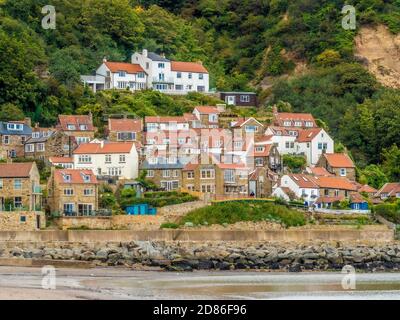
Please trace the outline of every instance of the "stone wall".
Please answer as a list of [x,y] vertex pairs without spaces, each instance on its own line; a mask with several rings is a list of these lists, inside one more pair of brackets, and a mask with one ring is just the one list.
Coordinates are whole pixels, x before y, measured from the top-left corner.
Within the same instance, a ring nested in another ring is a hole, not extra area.
[[[46,227],[45,214],[41,212],[14,211],[16,212],[0,212],[0,231],[33,231],[38,230]],[[39,216],[40,222],[40,226],[38,229],[37,220]]]
[[190,202],[158,208],[158,215],[163,216],[165,221],[171,222],[175,222],[179,220],[180,218],[188,213],[193,210],[204,207],[209,205],[211,204],[204,201],[193,201],[195,202]]
[[347,226],[321,226],[310,228],[294,228],[279,230],[263,230],[259,231],[251,230],[238,231],[234,230],[164,230],[90,230],[48,231],[32,232],[0,231],[0,241],[30,241],[34,242],[53,241],[63,241],[81,243],[97,243],[143,241],[180,241],[193,242],[222,241],[226,242],[230,241],[247,242],[255,241],[264,242],[291,242],[300,243],[310,241],[316,241],[327,242],[331,241],[356,242],[374,241],[376,243],[380,243],[389,242],[394,240],[394,231],[385,226],[364,226],[359,228]]
[[46,261],[49,265],[53,259],[55,265],[60,261],[86,261],[97,266],[124,266],[143,270],[143,267],[164,269],[170,271],[215,270],[268,270],[296,272],[312,270],[324,271],[329,270],[340,270],[346,265],[350,265],[359,270],[373,271],[400,270],[400,242],[382,243],[376,243],[318,242],[314,241],[306,243],[230,242],[205,242],[199,243],[187,242],[141,241],[132,242],[92,243],[46,242],[40,243],[24,242],[20,243],[12,242],[0,242],[0,262],[6,258],[8,265],[14,260],[17,266],[18,260],[29,259],[40,261]]

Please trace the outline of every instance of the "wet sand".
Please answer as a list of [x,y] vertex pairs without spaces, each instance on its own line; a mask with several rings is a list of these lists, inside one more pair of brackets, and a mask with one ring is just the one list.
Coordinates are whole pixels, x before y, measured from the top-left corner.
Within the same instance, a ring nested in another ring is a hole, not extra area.
[[400,273],[356,274],[356,290],[344,290],[341,284],[344,275],[339,273],[300,273],[296,274],[284,273],[256,272],[209,272],[175,273],[147,271],[135,271],[127,269],[109,268],[102,268],[86,270],[78,269],[56,269],[56,290],[42,290],[42,276],[40,268],[28,268],[0,267],[0,299],[13,299],[17,300],[32,299],[64,299],[180,299],[321,299],[400,299]]

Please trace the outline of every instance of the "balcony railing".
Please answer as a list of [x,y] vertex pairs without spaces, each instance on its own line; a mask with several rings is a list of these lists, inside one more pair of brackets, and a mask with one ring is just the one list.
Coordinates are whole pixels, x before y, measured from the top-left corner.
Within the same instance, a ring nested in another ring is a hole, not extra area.
[[64,217],[107,217],[112,216],[112,211],[108,209],[101,209],[101,210],[85,212],[67,211],[62,212],[61,215]]

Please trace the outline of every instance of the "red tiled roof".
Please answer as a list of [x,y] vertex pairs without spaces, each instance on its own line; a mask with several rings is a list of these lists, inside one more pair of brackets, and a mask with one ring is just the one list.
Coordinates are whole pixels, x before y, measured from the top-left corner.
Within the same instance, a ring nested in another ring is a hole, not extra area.
[[199,164],[188,163],[183,169],[183,171],[192,171],[196,169],[199,165]]
[[135,144],[132,142],[107,142],[109,143],[104,143],[103,146],[99,143],[88,143],[80,144],[77,148],[73,153],[76,154],[103,154],[126,153],[130,153],[132,149]]
[[350,181],[347,178],[332,176],[333,177],[319,176],[317,177],[312,177],[314,181],[318,186],[322,188],[333,189],[347,190],[352,191],[356,191],[357,189],[355,185]]
[[106,61],[105,64],[110,71],[114,73],[121,71],[124,71],[130,74],[134,74],[142,72],[145,72],[139,64],[135,64],[120,62],[112,62]]
[[26,178],[30,176],[31,168],[32,170],[33,163],[3,163],[5,164],[0,164],[0,178]]
[[183,116],[148,116],[146,117],[145,118],[145,122],[148,123],[166,123],[170,122],[185,123],[189,121]]
[[[69,169],[59,169],[54,171],[54,177],[56,182],[63,184],[93,184],[97,184],[98,182],[96,177],[91,170]],[[64,179],[64,175],[68,175],[71,177],[71,181],[66,182]],[[85,176],[90,176],[90,182],[85,182],[83,178]]]
[[[88,115],[59,115],[59,124],[64,131],[81,131],[80,126],[81,125],[85,125],[87,126],[87,130],[82,130],[85,131],[94,131],[94,127],[93,125],[92,118]],[[75,130],[70,130],[68,129],[68,125],[73,125],[75,126]]]
[[236,128],[240,127],[247,122],[251,120],[253,120],[262,126],[263,126],[260,122],[253,117],[248,117],[250,118],[244,118],[240,119],[233,123],[232,128]]
[[357,192],[352,192],[350,195],[351,203],[363,203],[368,201],[366,200]]
[[51,157],[50,156],[49,161],[54,164],[55,163],[73,163],[73,158],[71,157]]
[[317,128],[315,129],[311,129],[299,130],[299,134],[296,140],[298,142],[310,142],[319,134],[322,129],[321,128]]
[[208,73],[208,71],[201,63],[191,62],[187,62],[171,61],[171,70],[173,71],[184,72],[203,73]]
[[109,130],[111,131],[124,132],[138,132],[142,131],[142,121],[139,119],[109,119]]
[[378,190],[368,185],[364,185],[358,189],[358,192],[372,193],[376,193]]
[[325,196],[321,196],[323,197],[319,197],[316,201],[317,204],[322,203],[330,203],[339,202],[345,199],[345,197],[343,196],[333,197]]
[[291,175],[287,175],[301,188],[318,188],[318,186],[314,181],[312,176],[301,174],[289,174]]
[[338,168],[354,168],[355,166],[353,162],[347,154],[343,153],[335,153],[331,154],[324,154],[324,156],[331,167]]
[[379,195],[383,193],[386,194],[387,194],[390,196],[395,196],[396,193],[400,193],[400,182],[398,183],[387,183],[379,190],[377,194]]
[[311,173],[317,176],[334,176],[324,168],[322,167],[315,167],[314,168],[310,168],[308,169],[312,172]]
[[184,115],[183,116],[186,121],[198,121],[198,119],[191,113],[184,113]]
[[201,114],[219,114],[220,112],[217,107],[211,106],[198,106],[194,108]]
[[[271,144],[268,144],[264,145],[256,145],[254,148],[254,156],[257,157],[265,157],[269,156],[271,150],[273,145]],[[256,151],[257,146],[258,147],[263,147],[264,149],[263,151],[259,152]]]
[[216,165],[221,169],[247,169],[246,165],[242,163],[236,164],[219,163]]
[[278,113],[275,115],[275,119],[278,120],[282,120],[301,121],[310,121],[314,123],[315,123],[315,120],[311,113],[289,113],[281,112],[283,113]]

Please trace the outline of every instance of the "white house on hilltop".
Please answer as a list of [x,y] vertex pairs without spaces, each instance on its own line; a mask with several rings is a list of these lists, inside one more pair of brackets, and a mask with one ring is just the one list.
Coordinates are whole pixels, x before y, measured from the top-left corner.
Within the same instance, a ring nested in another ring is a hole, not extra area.
[[97,70],[95,76],[81,76],[81,79],[84,84],[88,86],[95,92],[100,90],[113,89],[119,89],[123,90],[128,89],[131,91],[135,91],[147,89],[147,85],[148,77],[146,73],[139,64],[135,64],[120,62],[111,62],[104,59],[102,65]]
[[168,59],[163,55],[159,55],[145,49],[141,52],[135,52],[132,56],[131,60],[132,64],[139,64],[148,75],[147,84],[148,88],[171,94],[186,94],[189,92],[209,92],[209,75],[208,71],[201,62],[186,62],[172,61]]

